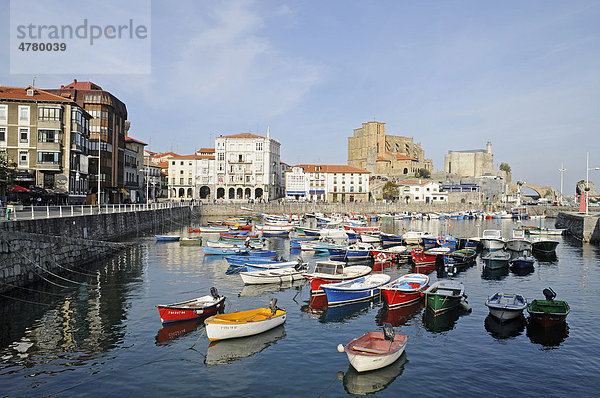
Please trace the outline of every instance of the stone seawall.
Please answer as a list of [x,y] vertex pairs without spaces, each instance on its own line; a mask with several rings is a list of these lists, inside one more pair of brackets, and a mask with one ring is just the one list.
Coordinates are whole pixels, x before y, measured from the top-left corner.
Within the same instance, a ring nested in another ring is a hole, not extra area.
[[581,213],[569,212],[560,212],[558,215],[555,225],[558,228],[567,228],[569,234],[585,243],[600,243],[600,218],[596,215],[586,215]]
[[0,292],[8,291],[17,286],[23,286],[47,278],[54,278],[53,274],[67,274],[73,266],[80,266],[110,255],[123,248],[123,244],[113,242],[147,233],[161,234],[180,224],[189,223],[192,216],[192,209],[188,207],[174,207],[174,208],[93,215],[13,221],[0,223]]
[[13,231],[9,232],[3,231],[0,234],[0,293],[47,278],[56,280],[55,275],[66,275],[72,270],[99,259],[112,255],[123,248],[126,244],[59,236],[52,236]]

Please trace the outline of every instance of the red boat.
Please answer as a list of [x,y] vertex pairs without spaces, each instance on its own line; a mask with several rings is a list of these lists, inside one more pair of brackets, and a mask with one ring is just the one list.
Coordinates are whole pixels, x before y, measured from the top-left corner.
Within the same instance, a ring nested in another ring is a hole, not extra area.
[[225,296],[219,296],[217,290],[213,287],[211,290],[211,295],[208,295],[182,302],[164,305],[157,305],[162,324],[167,323],[185,321],[195,319],[212,315],[224,308]]
[[381,289],[381,293],[384,300],[388,307],[391,308],[413,304],[414,303],[420,301],[423,296],[422,292],[426,289],[429,283],[429,278],[427,275],[419,274],[406,274],[391,282],[385,285]]
[[437,255],[442,255],[449,252],[451,248],[443,247],[439,247],[423,251],[422,247],[414,249],[411,253],[411,257],[413,262],[416,266],[430,265],[436,265]]
[[310,281],[312,295],[325,295],[325,292],[319,287],[323,284],[335,283],[353,279],[368,275],[372,271],[371,267],[362,265],[348,266],[343,262],[327,260],[328,261],[317,262],[314,272],[310,274],[305,274],[305,277]]
[[356,232],[369,232],[380,231],[380,226],[368,227],[364,227],[352,226],[344,225],[345,230],[353,230]]
[[203,324],[201,319],[192,319],[194,320],[185,321],[174,323],[169,323],[162,326],[156,337],[156,345],[165,345],[171,340],[177,338],[197,329],[199,325]]

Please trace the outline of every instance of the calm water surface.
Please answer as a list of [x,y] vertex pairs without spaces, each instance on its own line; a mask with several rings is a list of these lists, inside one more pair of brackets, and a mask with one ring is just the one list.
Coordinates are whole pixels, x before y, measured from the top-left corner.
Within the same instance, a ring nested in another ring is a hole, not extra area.
[[[244,287],[238,275],[226,275],[227,264],[223,258],[204,258],[201,247],[180,247],[178,243],[156,243],[153,237],[135,239],[138,245],[113,258],[84,269],[69,277],[73,282],[57,279],[0,297],[0,396],[114,396],[117,392],[134,396],[157,396],[187,394],[210,397],[271,396],[343,397],[349,394],[388,396],[596,396],[600,379],[599,307],[600,303],[599,248],[558,236],[557,261],[536,262],[534,272],[521,276],[508,272],[492,275],[484,274],[481,261],[453,278],[464,282],[472,312],[432,317],[419,305],[388,312],[379,301],[329,308],[310,302],[310,289],[302,283],[280,286]],[[226,312],[267,306],[271,297],[278,298],[278,305],[289,312],[285,325],[257,336],[209,345],[202,322],[191,322],[162,328],[155,305],[174,302],[206,294],[213,285],[227,298]],[[551,286],[557,293],[557,298],[568,301],[572,310],[565,326],[548,332],[526,325],[526,319],[500,324],[489,318],[484,299],[497,291],[518,292],[530,299],[543,298],[542,289]],[[350,367],[346,356],[335,349],[367,331],[377,329],[383,320],[393,323],[398,332],[410,336],[405,354],[393,366],[360,375]],[[420,230],[466,236],[499,226],[507,237],[517,224],[511,221],[384,221],[385,231]],[[269,238],[269,246],[290,257],[287,239]],[[409,265],[385,269],[393,278],[411,271]],[[312,264],[320,258],[305,253],[301,255]],[[430,274],[433,283],[438,278],[435,271]]]

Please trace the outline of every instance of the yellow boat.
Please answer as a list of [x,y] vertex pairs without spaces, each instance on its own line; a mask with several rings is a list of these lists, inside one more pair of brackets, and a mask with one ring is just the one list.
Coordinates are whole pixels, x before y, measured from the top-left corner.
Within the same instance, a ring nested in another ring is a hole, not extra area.
[[249,336],[261,333],[276,327],[284,323],[287,315],[286,311],[276,306],[276,299],[272,299],[269,308],[260,308],[251,310],[215,315],[208,318],[204,321],[208,338],[212,341]]

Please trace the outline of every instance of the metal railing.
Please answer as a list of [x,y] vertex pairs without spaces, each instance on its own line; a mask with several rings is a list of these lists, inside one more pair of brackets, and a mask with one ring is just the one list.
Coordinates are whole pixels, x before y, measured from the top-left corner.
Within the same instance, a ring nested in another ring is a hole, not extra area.
[[34,206],[10,205],[0,208],[0,220],[5,221],[27,220],[47,218],[68,217],[92,215],[115,213],[135,212],[157,210],[182,207],[195,207],[197,203],[185,201],[179,202],[159,202],[143,204],[112,204],[92,205],[42,205]]

